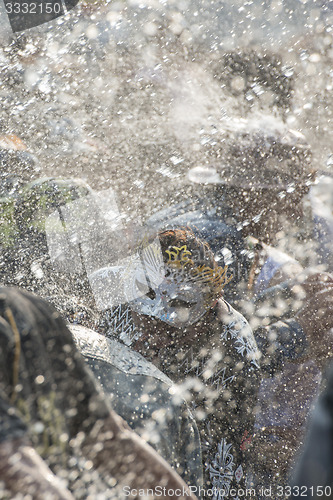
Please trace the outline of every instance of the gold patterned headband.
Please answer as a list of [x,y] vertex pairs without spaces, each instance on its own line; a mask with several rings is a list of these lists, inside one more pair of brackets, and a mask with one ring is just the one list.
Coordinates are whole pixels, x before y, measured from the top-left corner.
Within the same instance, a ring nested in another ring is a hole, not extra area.
[[187,250],[187,246],[183,245],[182,247],[178,247],[174,246],[171,248],[175,251],[168,250],[164,251],[169,255],[169,259],[167,263],[169,265],[173,265],[178,268],[190,263],[190,264],[194,264],[193,260],[188,258],[188,256],[193,254],[191,252]]
[[[190,269],[190,274],[193,279],[200,282],[213,284],[214,293],[219,293],[231,280],[233,276],[227,277],[228,266],[221,267],[219,266],[213,269],[206,265],[202,265]],[[172,250],[165,250],[169,257],[167,265],[178,268],[184,268],[190,266],[194,266],[194,261],[188,256],[192,256],[192,252],[188,250],[186,244],[181,247],[172,246]]]

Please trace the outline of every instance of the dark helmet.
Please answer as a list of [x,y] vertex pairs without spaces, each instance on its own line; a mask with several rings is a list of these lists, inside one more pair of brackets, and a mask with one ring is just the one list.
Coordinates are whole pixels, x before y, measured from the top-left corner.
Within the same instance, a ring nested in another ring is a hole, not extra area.
[[90,186],[80,179],[74,179],[72,178],[66,179],[51,177],[46,177],[31,182],[23,188],[16,202],[16,220],[21,233],[32,231],[36,233],[40,232],[44,233],[45,220],[54,210],[60,207],[79,198],[86,196],[92,192]]
[[191,169],[187,174],[190,181],[199,184],[220,184],[247,189],[277,188],[286,189],[289,185],[302,186],[307,186],[311,184],[315,173],[311,165],[312,154],[309,145],[302,134],[288,128],[286,124],[279,119],[263,115],[258,118],[246,119],[234,119],[226,122],[219,135],[219,140],[217,145],[219,161],[214,160],[213,164],[209,166],[198,166]]

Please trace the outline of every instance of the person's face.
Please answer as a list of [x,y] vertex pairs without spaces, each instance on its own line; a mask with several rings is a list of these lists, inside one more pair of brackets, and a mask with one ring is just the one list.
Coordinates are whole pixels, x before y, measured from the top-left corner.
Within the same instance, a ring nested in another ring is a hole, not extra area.
[[[131,309],[139,314],[156,318],[174,327],[181,328],[194,324],[204,315],[211,305],[207,303],[207,297],[208,287],[192,280],[187,277],[183,269],[173,269],[166,266],[166,276],[160,285],[149,289],[148,293],[130,302]],[[137,280],[136,286],[140,290],[144,285]]]

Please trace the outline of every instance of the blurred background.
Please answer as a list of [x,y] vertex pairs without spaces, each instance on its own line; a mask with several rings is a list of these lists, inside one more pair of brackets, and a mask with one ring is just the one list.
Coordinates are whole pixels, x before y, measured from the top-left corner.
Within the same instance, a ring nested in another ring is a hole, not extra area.
[[38,27],[17,34],[4,36],[0,53],[0,136],[15,135],[23,143],[22,148],[38,157],[38,165],[23,168],[19,173],[25,182],[46,175],[82,177],[96,189],[112,187],[116,191],[118,206],[126,212],[145,216],[177,197],[186,187],[186,172],[194,166],[212,164],[217,158],[221,123],[231,117],[255,116],[261,111],[282,118],[290,127],[302,131],[313,148],[315,168],[331,176],[333,160],[331,133],[332,128],[333,44],[333,2],[288,0],[248,1],[131,0],[108,2],[81,2],[66,15]]

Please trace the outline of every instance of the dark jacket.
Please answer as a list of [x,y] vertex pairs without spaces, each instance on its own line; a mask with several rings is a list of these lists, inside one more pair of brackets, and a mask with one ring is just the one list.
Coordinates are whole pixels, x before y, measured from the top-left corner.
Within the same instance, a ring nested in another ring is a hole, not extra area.
[[[259,352],[251,329],[244,317],[224,301],[220,299],[214,308],[196,324],[192,338],[189,330],[186,341],[177,340],[177,332],[173,333],[175,341],[160,349],[158,356],[161,369],[181,385],[184,392],[192,402],[201,437],[205,470],[205,489],[214,488],[222,495],[215,498],[232,498],[236,490],[252,484],[249,480],[255,468],[255,453],[253,449],[253,429],[258,390],[260,379]],[[178,335],[184,333],[179,330]]]
[[155,448],[159,453],[179,474],[189,484],[197,487],[202,484],[202,462],[199,433],[195,422],[184,401],[179,396],[176,389],[171,380],[156,367],[139,354],[115,340],[107,338],[87,328],[72,325],[70,328],[79,349],[101,385],[105,393],[110,396],[113,409],[128,422],[132,428]]
[[299,498],[297,486],[302,494],[302,498],[333,498],[333,364],[329,370],[326,388],[319,397],[316,403],[313,413],[304,447],[295,467],[291,482],[293,495],[292,498]]

